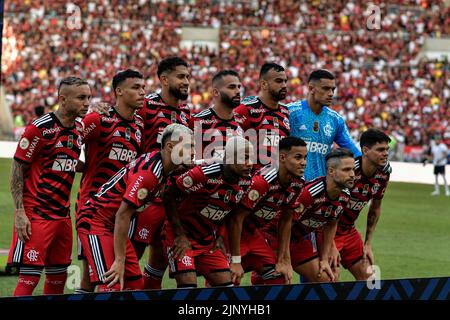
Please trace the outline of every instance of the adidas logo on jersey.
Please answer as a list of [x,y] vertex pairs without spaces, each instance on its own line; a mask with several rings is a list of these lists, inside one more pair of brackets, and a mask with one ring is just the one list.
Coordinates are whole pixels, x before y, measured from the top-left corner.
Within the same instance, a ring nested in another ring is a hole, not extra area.
[[113,135],[115,137],[121,137],[121,135],[119,131],[117,130],[116,130]]
[[157,117],[160,118],[165,118],[164,113],[161,111],[159,112]]
[[269,123],[267,119],[264,119],[262,123],[264,125],[268,125]]
[[301,125],[299,129],[302,130],[307,130],[306,124],[305,126],[303,123],[302,127]]
[[57,141],[59,142],[55,145],[56,148],[60,148],[63,147],[63,143],[62,145],[61,141]]
[[211,198],[219,199],[220,198],[217,192],[212,195],[211,194]]

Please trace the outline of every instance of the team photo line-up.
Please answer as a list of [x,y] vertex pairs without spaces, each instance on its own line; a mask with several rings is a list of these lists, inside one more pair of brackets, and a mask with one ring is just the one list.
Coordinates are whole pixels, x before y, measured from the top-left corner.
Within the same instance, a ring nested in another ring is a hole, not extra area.
[[[372,127],[361,134],[358,148],[352,140],[342,116],[330,108],[336,87],[335,75],[322,68],[309,74],[307,98],[287,105],[280,103],[286,98],[288,81],[284,67],[272,62],[263,63],[260,70],[258,95],[242,98],[240,75],[232,70],[222,70],[214,75],[211,82],[212,106],[193,115],[185,102],[189,96],[190,64],[178,57],[168,57],[159,62],[157,73],[162,88],[158,93],[146,94],[142,73],[132,69],[118,72],[111,81],[116,103],[90,105],[91,89],[87,81],[77,77],[63,78],[58,85],[58,110],[40,116],[27,126],[18,144],[12,165],[10,185],[15,208],[13,237],[8,259],[8,265],[20,267],[15,296],[31,295],[45,271],[44,294],[62,294],[72,260],[73,233],[70,212],[70,195],[76,171],[82,173],[75,208],[78,259],[82,260],[83,272],[78,293],[149,289],[161,289],[163,276],[167,269],[179,288],[196,288],[198,275],[204,277],[206,286],[238,286],[245,272],[251,272],[251,284],[291,284],[294,271],[306,282],[331,282],[339,280],[341,267],[349,270],[356,280],[366,280],[373,274],[374,256],[372,249],[373,236],[381,211],[381,203],[388,184],[391,170],[388,159],[390,137],[381,131]],[[355,222],[365,205],[369,206],[364,241],[355,227]],[[139,264],[148,246],[148,259],[142,271]]]

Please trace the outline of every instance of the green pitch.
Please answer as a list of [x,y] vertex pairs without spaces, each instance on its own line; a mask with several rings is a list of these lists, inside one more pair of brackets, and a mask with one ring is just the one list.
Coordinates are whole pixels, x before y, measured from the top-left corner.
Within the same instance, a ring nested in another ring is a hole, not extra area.
[[[387,191],[382,207],[382,215],[377,227],[374,243],[375,263],[380,267],[382,279],[429,277],[450,276],[450,255],[449,251],[450,237],[450,198],[442,196],[438,197],[431,197],[432,186],[416,184],[396,183],[391,183]],[[9,190],[9,176],[11,160],[0,159],[0,255],[3,249],[9,249],[13,224],[13,210],[12,201]],[[0,296],[11,296],[16,284],[17,277],[0,275]],[[364,233],[366,220],[366,210],[358,222],[358,229]],[[176,288],[175,282],[166,276],[162,285],[166,288]],[[341,280],[353,280],[352,276],[347,271],[342,271]],[[72,191],[72,199],[75,199],[79,181],[78,176]],[[42,278],[35,293],[41,295],[44,282]],[[6,258],[0,256],[0,272],[4,269]],[[244,286],[249,284],[249,275],[243,281]],[[198,279],[199,286],[203,286],[204,280]],[[74,257],[76,257],[76,246],[74,241]],[[72,289],[66,288],[66,293],[71,293]],[[74,264],[79,265],[78,261],[74,259]],[[146,257],[140,263],[144,265]],[[298,284],[298,276],[294,278]]]

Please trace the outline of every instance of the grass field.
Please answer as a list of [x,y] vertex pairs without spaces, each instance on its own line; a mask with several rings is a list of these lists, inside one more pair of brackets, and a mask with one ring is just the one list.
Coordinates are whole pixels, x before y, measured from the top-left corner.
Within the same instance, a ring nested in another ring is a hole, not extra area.
[[[380,267],[382,279],[450,276],[450,253],[449,249],[450,239],[450,198],[442,196],[438,197],[430,197],[432,187],[427,185],[398,183],[391,183],[384,199],[382,209],[382,216],[378,224],[375,236],[374,247],[376,264]],[[12,201],[9,189],[10,160],[0,158],[0,249],[8,249],[10,245],[13,223],[13,212]],[[11,296],[17,281],[17,276],[8,276],[0,275],[0,296]],[[364,233],[365,228],[366,210],[358,222],[358,229]],[[165,288],[176,288],[175,282],[166,276],[163,284]],[[341,280],[346,281],[354,279],[348,272],[343,270]],[[75,199],[79,181],[78,176],[72,191],[72,199]],[[34,293],[38,294],[42,293],[43,279]],[[3,268],[6,257],[0,257],[0,269]],[[242,283],[249,284],[248,274]],[[66,293],[71,293],[72,289],[66,288]],[[203,286],[203,280],[199,280],[199,286]],[[74,242],[74,258],[76,253],[76,247]],[[145,256],[140,263],[143,264],[146,260]],[[78,266],[76,258],[73,263]],[[294,280],[298,282],[298,276]]]

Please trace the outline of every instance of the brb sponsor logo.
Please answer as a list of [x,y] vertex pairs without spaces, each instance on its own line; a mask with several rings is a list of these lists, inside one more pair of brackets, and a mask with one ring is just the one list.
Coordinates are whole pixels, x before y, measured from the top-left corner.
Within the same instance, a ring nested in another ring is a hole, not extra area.
[[53,171],[68,172],[74,172],[76,171],[76,167],[78,163],[78,160],[74,159],[57,159],[53,162],[52,169]]
[[315,153],[323,154],[323,155],[327,154],[329,146],[326,144],[315,142],[306,142],[307,146],[308,152]]
[[136,158],[138,152],[122,148],[113,147],[111,150],[109,155],[109,159],[114,160],[129,162],[130,162]]

